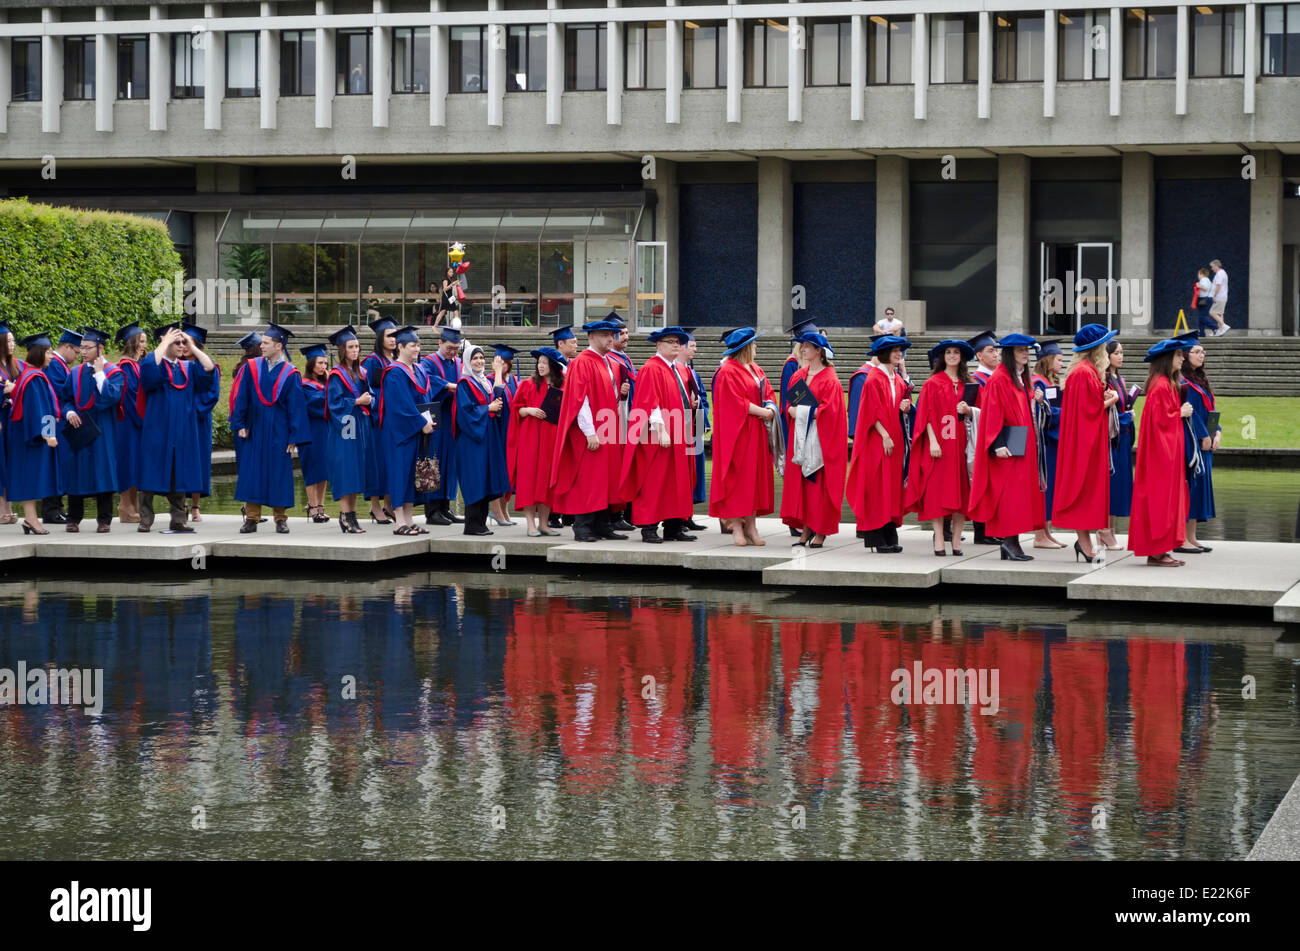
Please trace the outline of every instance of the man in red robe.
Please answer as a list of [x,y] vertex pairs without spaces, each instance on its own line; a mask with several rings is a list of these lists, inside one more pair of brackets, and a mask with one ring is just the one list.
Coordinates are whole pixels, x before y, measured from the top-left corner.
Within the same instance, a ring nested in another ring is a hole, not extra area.
[[589,338],[589,348],[576,356],[567,367],[559,422],[557,428],[550,486],[553,493],[555,511],[573,515],[575,541],[594,542],[601,538],[624,540],[627,536],[614,533],[609,517],[610,509],[620,504],[621,447],[618,436],[618,371],[609,355],[618,327],[606,320],[599,320],[582,326]]
[[[693,512],[692,496],[695,482],[695,468],[690,435],[690,395],[687,383],[675,362],[681,347],[688,339],[686,332],[678,327],[668,327],[649,335],[658,352],[644,364],[636,378],[635,394],[628,415],[628,440],[623,453],[621,497],[630,500],[631,523],[641,527],[643,542],[694,541],[696,537],[685,532],[684,524]],[[664,538],[658,535],[658,524],[661,520],[664,524]]]

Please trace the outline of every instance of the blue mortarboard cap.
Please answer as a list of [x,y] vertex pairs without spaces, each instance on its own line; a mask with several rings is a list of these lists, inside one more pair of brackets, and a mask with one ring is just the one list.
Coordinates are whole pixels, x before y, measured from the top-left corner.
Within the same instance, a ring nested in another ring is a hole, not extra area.
[[340,348],[348,342],[358,339],[354,328],[350,325],[331,334],[327,339],[333,345]]
[[606,319],[600,319],[582,325],[582,331],[588,334],[598,332],[617,332],[621,327]]
[[812,319],[795,322],[791,329],[790,333],[792,340],[796,340],[806,333],[820,333],[820,329]]
[[941,341],[929,349],[928,358],[931,365],[940,357],[948,347],[956,347],[961,353],[964,360],[971,360],[975,354],[975,350],[967,341],[950,338]]
[[155,334],[155,339],[161,341],[170,331],[181,329],[181,322],[173,322],[156,328],[154,332]]
[[401,344],[405,344],[419,341],[418,328],[414,326],[408,326],[402,328],[395,333],[395,342]]
[[81,334],[64,327],[58,327],[62,332],[59,341],[59,345],[66,344],[71,344],[75,346],[79,346],[82,339]]
[[237,346],[244,350],[247,350],[252,347],[260,345],[262,338],[261,333],[254,331],[242,337],[237,343]]
[[1038,342],[1038,358],[1056,355],[1063,355],[1063,351],[1060,345],[1060,339],[1052,339]]
[[206,343],[207,330],[197,325],[190,323],[184,323],[180,326],[184,333],[196,341],[202,346]]
[[49,334],[43,332],[25,337],[17,341],[17,345],[29,348],[41,346],[46,347],[53,347]]
[[390,330],[396,330],[396,324],[391,318],[385,317],[380,318],[367,324],[377,336],[381,336]]
[[0,321],[0,337],[11,332],[10,328],[4,322]]
[[100,346],[105,345],[109,339],[107,334],[97,329],[89,327],[83,327],[81,330],[82,341],[91,343]]
[[301,354],[309,361],[318,357],[323,357],[327,355],[327,346],[321,342],[316,344],[311,344],[300,349]]
[[991,346],[996,347],[998,343],[995,332],[991,330],[986,330],[981,332],[973,337],[968,339],[968,344],[977,352],[987,347]]
[[1080,351],[1087,350],[1106,343],[1118,335],[1119,330],[1109,330],[1102,325],[1093,323],[1082,326],[1073,339],[1074,351]]
[[872,344],[869,350],[869,354],[873,355],[895,347],[904,350],[909,349],[912,343],[905,338],[895,335],[885,334],[873,338]]
[[615,324],[618,328],[622,328],[626,326],[625,320],[620,316],[616,310],[611,310],[603,319],[611,323]]
[[694,341],[695,339],[694,333],[697,328],[693,327],[682,327],[681,329],[689,341]]
[[292,332],[281,326],[271,322],[261,334],[265,337],[281,343],[287,345],[288,339],[293,336]]
[[494,355],[508,361],[513,361],[516,357],[519,351],[515,348],[502,344],[498,343],[491,345],[494,351]]
[[834,359],[834,352],[827,337],[819,331],[804,331],[795,338],[799,343],[810,343],[822,349],[829,358]]
[[1037,342],[1035,338],[1026,334],[1016,333],[1011,333],[1006,335],[996,342],[996,346],[1003,348],[1027,347],[1031,347],[1035,346]]
[[1181,334],[1175,335],[1173,339],[1183,340],[1187,342],[1189,346],[1194,346],[1196,341],[1200,336],[1199,330],[1193,329]]
[[648,338],[651,343],[656,343],[661,340],[670,338],[675,339],[680,343],[684,344],[690,339],[688,333],[680,327],[673,326],[664,328],[654,331],[649,334]]
[[557,345],[564,340],[576,338],[572,325],[567,325],[556,329],[549,332],[553,339],[553,342]]
[[462,342],[462,335],[460,330],[452,327],[442,327],[440,334],[440,341],[454,342],[458,344]]
[[762,336],[754,327],[741,327],[728,332],[721,341],[726,347],[722,356],[730,356],[742,350],[752,342]]
[[126,341],[138,335],[146,334],[144,329],[139,326],[138,322],[132,322],[116,330],[115,338],[116,344],[125,345]]
[[551,362],[557,363],[561,366],[566,366],[568,361],[559,351],[552,347],[544,346],[530,351],[531,356],[535,358],[542,356],[546,356]]
[[1194,345],[1194,341],[1179,336],[1161,340],[1148,349],[1147,354],[1143,357],[1144,362],[1150,362],[1156,357],[1164,353],[1187,349]]

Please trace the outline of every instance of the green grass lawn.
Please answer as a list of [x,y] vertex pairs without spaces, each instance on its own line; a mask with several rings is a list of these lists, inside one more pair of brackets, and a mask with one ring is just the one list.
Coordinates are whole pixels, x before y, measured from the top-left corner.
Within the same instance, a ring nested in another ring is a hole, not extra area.
[[[1300,448],[1300,397],[1237,397],[1220,397],[1217,401],[1217,409],[1221,413],[1222,447],[1237,448]],[[1139,398],[1134,417],[1139,418],[1144,401]]]

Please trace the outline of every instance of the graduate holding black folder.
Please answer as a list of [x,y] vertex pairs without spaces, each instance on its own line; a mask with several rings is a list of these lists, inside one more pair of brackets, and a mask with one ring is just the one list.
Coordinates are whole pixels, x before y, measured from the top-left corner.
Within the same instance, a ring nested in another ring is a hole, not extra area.
[[519,385],[512,404],[507,446],[507,471],[515,496],[515,509],[524,515],[527,533],[531,537],[561,534],[548,526],[552,498],[549,486],[555,438],[562,400],[563,368],[567,362],[557,350],[550,346],[531,351],[537,362],[535,374]]

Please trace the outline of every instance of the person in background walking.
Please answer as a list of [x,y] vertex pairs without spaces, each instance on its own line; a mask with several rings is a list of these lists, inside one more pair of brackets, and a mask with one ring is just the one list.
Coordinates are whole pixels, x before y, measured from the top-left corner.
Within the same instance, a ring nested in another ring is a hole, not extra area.
[[[1204,522],[1215,517],[1214,494],[1212,476],[1213,453],[1220,446],[1221,430],[1217,425],[1210,431],[1209,413],[1215,411],[1215,396],[1205,371],[1205,352],[1202,344],[1194,343],[1187,351],[1182,370],[1182,377],[1185,384],[1183,399],[1192,406],[1189,431],[1186,436],[1188,457],[1192,462],[1187,471],[1189,501],[1184,545],[1174,549],[1180,553],[1206,553],[1212,549],[1199,543],[1196,535],[1198,522]],[[1194,465],[1197,451],[1200,455],[1200,466]]]
[[1204,334],[1216,329],[1216,322],[1208,315],[1213,301],[1213,287],[1208,268],[1201,267],[1197,273],[1197,279],[1194,285],[1190,305],[1197,318],[1199,330]]
[[1226,321],[1225,311],[1228,298],[1228,275],[1219,260],[1215,259],[1210,264],[1213,271],[1212,288],[1213,301],[1209,310],[1210,315],[1218,325],[1213,335],[1221,336],[1233,328]]

